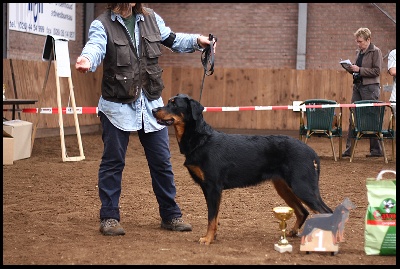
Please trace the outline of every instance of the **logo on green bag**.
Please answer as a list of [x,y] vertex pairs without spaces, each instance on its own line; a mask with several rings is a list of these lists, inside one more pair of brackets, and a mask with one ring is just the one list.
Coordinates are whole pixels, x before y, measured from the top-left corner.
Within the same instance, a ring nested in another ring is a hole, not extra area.
[[382,202],[379,209],[380,213],[380,216],[382,220],[396,220],[396,203],[394,199],[390,198],[387,198],[382,201]]

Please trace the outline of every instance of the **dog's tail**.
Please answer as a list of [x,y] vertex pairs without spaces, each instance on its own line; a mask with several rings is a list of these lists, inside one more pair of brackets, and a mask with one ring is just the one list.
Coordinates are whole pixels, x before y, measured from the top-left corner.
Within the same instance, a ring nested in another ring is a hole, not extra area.
[[[316,188],[315,189],[315,198],[316,196],[318,201],[317,203],[317,207],[316,211],[319,213],[332,213],[333,211],[330,207],[326,205],[326,204],[322,199],[319,186]],[[320,173],[320,160],[317,154],[315,153],[317,157],[315,163],[316,161],[316,170],[318,182],[318,186],[319,185]]]
[[333,211],[330,207],[326,205],[324,201],[322,199],[320,195],[318,195],[319,204],[319,208],[318,212],[321,213],[333,213]]
[[322,214],[323,213],[332,213],[333,211],[323,200],[320,194],[319,188],[315,188],[313,191],[313,195],[312,193],[313,198],[309,199],[303,199],[304,203],[313,211],[316,213]]
[[315,170],[314,174],[314,178],[310,183],[310,189],[311,193],[309,193],[310,196],[303,197],[303,200],[307,205],[310,209],[316,213],[331,213],[333,212],[331,208],[324,202],[321,196],[319,184],[319,177],[320,173],[319,164],[319,158],[314,161]]

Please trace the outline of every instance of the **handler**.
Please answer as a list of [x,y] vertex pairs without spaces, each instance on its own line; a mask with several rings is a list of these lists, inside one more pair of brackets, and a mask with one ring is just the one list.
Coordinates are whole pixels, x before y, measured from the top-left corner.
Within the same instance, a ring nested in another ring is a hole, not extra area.
[[[104,149],[98,174],[99,197],[101,202],[100,215],[100,232],[104,235],[124,235],[125,232],[120,223],[120,215],[119,202],[121,191],[122,174],[125,166],[125,159],[131,131],[137,131],[146,156],[151,175],[152,185],[159,207],[162,228],[174,231],[191,231],[193,226],[183,221],[181,211],[175,200],[176,191],[170,157],[168,129],[157,123],[152,113],[152,109],[164,105],[161,95],[164,85],[162,79],[162,70],[158,63],[158,59],[161,55],[160,45],[163,45],[178,53],[191,53],[195,51],[201,51],[211,43],[208,37],[197,34],[175,33],[166,25],[161,17],[151,9],[145,7],[140,3],[107,3],[107,10],[91,23],[88,35],[89,39],[76,63],[76,68],[80,73],[94,72],[104,59],[103,74],[100,99],[98,105],[99,115],[102,126],[102,137]],[[142,178],[137,178],[133,180],[142,180]]]

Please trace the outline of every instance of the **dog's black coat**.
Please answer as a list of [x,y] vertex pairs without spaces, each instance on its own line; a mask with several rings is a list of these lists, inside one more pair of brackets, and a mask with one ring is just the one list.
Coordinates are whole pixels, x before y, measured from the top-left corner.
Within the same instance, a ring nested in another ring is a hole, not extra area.
[[184,94],[178,94],[170,99],[166,106],[153,109],[153,114],[159,123],[168,126],[173,124],[181,153],[185,155],[186,159],[184,163],[194,181],[200,185],[206,200],[208,211],[208,225],[207,234],[199,239],[200,243],[209,244],[216,238],[219,208],[221,200],[221,194],[224,189],[239,188],[254,185],[271,179],[278,193],[285,201],[294,210],[297,220],[289,235],[295,236],[309,214],[303,203],[316,213],[332,213],[331,209],[324,203],[320,195],[319,186],[320,160],[314,150],[300,140],[284,135],[253,135],[227,134],[215,130],[204,121],[202,113],[204,108],[200,103]]

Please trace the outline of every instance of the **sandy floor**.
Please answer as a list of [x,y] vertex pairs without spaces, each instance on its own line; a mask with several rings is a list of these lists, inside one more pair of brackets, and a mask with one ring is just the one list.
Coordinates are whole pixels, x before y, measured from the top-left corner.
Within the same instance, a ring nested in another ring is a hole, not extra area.
[[[273,216],[272,207],[286,205],[269,182],[254,187],[225,191],[223,196],[218,237],[214,244],[208,246],[200,245],[197,240],[206,233],[207,225],[207,213],[204,198],[200,188],[193,182],[183,164],[184,160],[178,149],[175,135],[170,135],[172,157],[177,189],[177,200],[184,214],[184,219],[192,224],[194,231],[184,233],[161,230],[157,203],[152,191],[149,173],[143,150],[136,134],[132,134],[127,156],[123,182],[123,189],[120,203],[122,215],[121,223],[127,234],[121,237],[104,237],[98,232],[100,202],[98,197],[97,176],[102,150],[101,134],[82,134],[85,160],[77,162],[62,162],[61,154],[60,137],[37,138],[31,158],[15,161],[13,166],[3,166],[3,264],[9,265],[26,264],[54,265],[69,264],[225,264],[282,264],[377,265],[396,265],[396,256],[367,256],[364,251],[364,218],[367,205],[366,178],[373,178],[383,169],[396,169],[395,160],[385,164],[383,158],[365,158],[368,148],[368,141],[361,141],[357,149],[355,160],[351,164],[348,158],[333,162],[329,139],[313,138],[308,143],[321,157],[321,171],[320,186],[323,199],[333,209],[347,197],[358,207],[350,212],[350,217],[345,227],[345,242],[339,243],[339,251],[335,256],[328,252],[312,252],[308,254],[300,250],[300,238],[288,238],[294,252],[279,253],[273,249],[279,238],[279,223]],[[65,136],[69,156],[78,156],[76,136]],[[293,223],[293,218],[287,222],[290,227]],[[391,157],[388,142],[387,153]],[[335,146],[338,153],[337,140]]]

